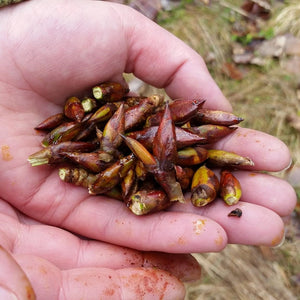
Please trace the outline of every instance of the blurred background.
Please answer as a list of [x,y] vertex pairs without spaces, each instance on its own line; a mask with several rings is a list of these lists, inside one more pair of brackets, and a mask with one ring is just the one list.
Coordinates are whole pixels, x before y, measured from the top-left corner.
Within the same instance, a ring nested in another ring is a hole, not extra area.
[[[130,5],[180,38],[202,55],[213,77],[232,104],[234,113],[244,118],[242,126],[260,130],[276,136],[285,142],[290,149],[294,161],[288,170],[274,175],[286,178],[293,186],[300,197],[300,23],[300,1],[260,0],[187,0],[183,1],[169,0],[140,0],[124,1],[113,1]],[[195,299],[276,299],[287,300],[300,299],[300,208],[299,200],[297,207],[291,216],[285,219],[286,225],[286,238],[284,244],[278,248],[230,245],[220,253],[194,254],[203,268],[203,276],[201,282],[189,284],[186,299],[190,300]],[[129,77],[132,85],[144,94],[158,92],[136,79]]]

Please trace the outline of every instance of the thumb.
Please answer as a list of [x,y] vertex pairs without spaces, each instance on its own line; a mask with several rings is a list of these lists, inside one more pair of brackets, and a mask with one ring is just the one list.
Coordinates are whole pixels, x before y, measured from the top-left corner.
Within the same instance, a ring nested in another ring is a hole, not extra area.
[[11,255],[0,245],[0,263],[1,267],[0,276],[0,299],[25,299],[32,300],[36,299],[35,294],[32,287],[30,282],[24,272]]

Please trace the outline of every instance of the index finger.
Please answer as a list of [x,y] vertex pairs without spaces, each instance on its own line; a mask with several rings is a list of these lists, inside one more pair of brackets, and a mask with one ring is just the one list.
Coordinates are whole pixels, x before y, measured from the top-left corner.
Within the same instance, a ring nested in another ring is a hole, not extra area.
[[[18,80],[18,86],[23,89],[32,89],[37,93],[49,99],[58,99],[80,91],[102,81],[113,80],[120,80],[123,73],[133,73],[145,82],[160,88],[164,88],[171,98],[202,98],[207,100],[206,106],[227,110],[232,108],[210,75],[201,56],[176,37],[152,21],[128,6],[100,1],[78,1],[74,2],[62,1],[34,1],[12,8],[8,8],[3,11],[0,26],[5,34],[5,24],[9,29],[9,24],[16,20],[23,25],[14,24],[7,40],[3,41],[3,52],[13,56],[17,70],[26,80]],[[8,75],[7,81],[16,80],[13,72]],[[32,11],[40,12],[32,19]],[[14,10],[12,14],[5,14],[9,9]],[[5,69],[11,69],[11,65],[7,65]],[[9,64],[11,60],[7,60],[4,64]]]
[[231,106],[220,90],[208,71],[204,61],[201,56],[182,41],[150,20],[146,20],[143,16],[131,11],[130,14],[136,14],[136,21],[143,23],[143,26],[136,26],[131,22],[130,18],[124,18],[125,25],[125,29],[129,38],[129,45],[128,60],[126,68],[126,72],[133,72],[136,76],[157,87],[164,88],[171,98],[202,98],[207,100],[206,106],[218,108],[224,110],[231,110]]

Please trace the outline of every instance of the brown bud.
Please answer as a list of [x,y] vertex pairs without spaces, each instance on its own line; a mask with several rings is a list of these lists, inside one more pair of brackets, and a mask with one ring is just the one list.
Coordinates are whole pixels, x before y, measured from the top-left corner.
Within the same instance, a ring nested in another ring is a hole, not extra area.
[[180,183],[176,180],[176,175],[175,170],[164,171],[164,170],[159,169],[155,169],[154,172],[154,176],[156,180],[160,185],[166,193],[169,199],[169,201],[173,202],[177,201],[183,203],[185,202],[185,200]]
[[89,193],[92,194],[101,194],[105,193],[113,188],[118,184],[120,183],[121,179],[121,178],[125,177],[127,173],[134,165],[134,156],[132,155],[128,155],[128,156],[123,158],[119,160],[109,167],[97,175],[97,179],[96,180],[89,188]]
[[184,190],[189,188],[190,187],[194,172],[193,169],[189,168],[182,168],[181,166],[177,165],[175,166],[176,178],[178,182],[179,182],[182,189]]
[[65,116],[72,120],[77,121],[75,122],[80,122],[83,118],[85,114],[85,112],[81,102],[77,97],[71,97],[67,99],[64,106],[64,112]]
[[67,152],[63,155],[68,158],[77,163],[81,166],[87,169],[92,172],[97,173],[98,173],[109,167],[112,163],[113,159],[112,155],[103,151],[98,151],[96,152],[87,153],[73,152]]
[[177,149],[179,149],[184,148],[189,146],[193,146],[197,144],[203,144],[207,143],[207,139],[204,137],[193,132],[189,130],[184,128],[177,127],[175,128],[176,138],[176,143]]
[[131,196],[129,201],[128,204],[129,209],[136,215],[143,215],[163,210],[170,206],[170,202],[168,198],[164,192],[160,190],[150,190],[152,191],[144,190],[140,190]]
[[158,129],[154,139],[153,148],[153,152],[154,156],[158,159],[160,169],[167,171],[172,170],[176,161],[177,155],[176,143],[175,128],[168,105],[166,107]]
[[[173,120],[175,124],[183,124],[190,120],[197,112],[198,108],[203,106],[204,101],[202,100],[175,100],[169,104],[170,112],[171,110],[172,120]],[[155,125],[159,125],[163,116],[163,111],[161,111],[149,117],[146,122],[146,127],[155,126]]]
[[85,122],[84,124],[82,121],[81,131],[75,136],[74,140],[77,141],[85,140],[90,137],[93,133],[95,129],[96,125],[95,123],[91,123]]
[[61,180],[70,183],[87,188],[92,184],[93,184],[96,179],[96,175],[94,174],[89,173],[87,170],[80,168],[69,167],[59,168],[59,176]]
[[[188,130],[179,127],[175,127],[176,143],[176,148],[179,149],[190,146],[198,144],[202,144],[206,143],[207,139]],[[133,138],[137,140],[142,144],[149,150],[152,150],[154,143],[154,138],[157,132],[158,128],[158,126],[150,126],[152,127],[147,127],[141,130],[137,131],[130,132],[126,134],[129,137]]]
[[149,150],[152,150],[154,142],[154,138],[157,132],[158,128],[158,126],[153,126],[141,130],[130,132],[126,134],[127,137],[132,138],[136,140]]
[[238,124],[243,120],[242,118],[238,117],[231,113],[222,111],[205,109],[204,108],[200,108],[195,115],[192,120],[192,123],[199,124],[208,124],[221,125],[228,126]]
[[204,141],[200,142],[201,144],[205,143],[208,144],[217,142],[219,140],[235,131],[238,127],[231,127],[219,125],[206,124],[204,125],[192,127],[188,130],[202,137]]
[[122,192],[118,186],[116,186],[114,187],[108,191],[103,194],[107,196],[108,196],[108,197],[122,201],[123,201],[123,199]]
[[239,182],[237,178],[229,171],[227,170],[222,170],[221,173],[220,184],[220,188],[219,193],[221,197],[227,205],[232,205],[236,204],[240,200],[242,193],[241,187]]
[[106,124],[103,131],[101,140],[100,149],[108,153],[113,154],[115,153],[117,149],[121,144],[123,140],[121,135],[124,134],[125,128],[125,121],[124,106],[125,105],[121,104],[117,111],[116,111]]
[[68,151],[75,151],[79,152],[92,151],[95,149],[95,144],[84,142],[73,142],[67,141],[69,142],[64,142],[46,147],[33,154],[32,154],[28,157],[28,161],[30,162],[32,166],[37,166],[45,164],[50,164],[57,163],[61,162],[65,160],[65,152]]
[[136,176],[135,171],[134,169],[130,169],[122,180],[121,184],[122,192],[122,197],[126,203],[128,201],[127,198],[130,195],[134,192],[136,192],[137,186]]
[[208,156],[208,150],[199,146],[194,146],[196,147],[187,147],[182,149],[178,151],[176,164],[183,166],[192,166],[197,165],[202,163],[206,160]]
[[92,115],[88,121],[90,123],[97,123],[109,120],[116,110],[117,110],[118,106],[113,103],[106,103],[106,104],[102,106]]
[[49,117],[42,122],[33,129],[40,130],[50,130],[55,128],[63,123],[64,119],[64,115],[63,113],[60,113],[53,115]]
[[51,131],[46,135],[42,141],[42,145],[46,147],[50,145],[73,140],[79,133],[83,127],[82,123],[72,122],[68,122],[60,125]]
[[204,206],[211,202],[216,198],[219,187],[219,182],[217,177],[212,170],[209,169],[205,166],[201,166],[194,174],[192,181],[191,190],[192,195],[191,196],[191,201],[193,205],[199,207]]
[[122,99],[128,107],[131,107],[136,105],[139,104],[140,101],[147,98],[148,97],[138,96],[126,96]]
[[98,100],[103,100],[109,102],[116,102],[121,100],[129,91],[130,90],[126,87],[125,87],[119,83],[115,82],[105,82],[93,87],[92,92],[93,90],[93,96]]
[[228,167],[249,166],[254,166],[254,162],[249,158],[241,156],[235,153],[222,150],[210,149],[208,151],[208,161],[215,166],[224,167]]
[[136,105],[128,108],[125,113],[125,131],[130,130],[135,127],[143,123],[150,114],[154,112],[154,111],[161,103],[163,98],[159,96],[155,95],[153,95],[144,99],[143,99]]
[[121,135],[125,141],[127,145],[137,158],[142,161],[147,170],[148,171],[153,172],[153,169],[157,168],[157,162],[156,160],[150,152],[140,143],[136,140],[132,138]]
[[138,160],[135,167],[135,173],[138,180],[144,181],[147,175],[147,171],[142,161],[140,160]]

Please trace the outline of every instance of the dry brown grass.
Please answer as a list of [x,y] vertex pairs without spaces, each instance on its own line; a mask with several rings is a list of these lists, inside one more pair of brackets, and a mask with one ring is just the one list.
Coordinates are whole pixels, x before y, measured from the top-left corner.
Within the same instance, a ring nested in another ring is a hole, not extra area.
[[300,4],[298,0],[294,0],[290,1],[286,1],[287,5],[279,11],[277,15],[273,20],[273,22],[276,33],[289,32],[295,35],[296,36],[300,37]]
[[[290,146],[295,159],[299,160],[299,134],[289,127],[286,121],[286,116],[292,112],[296,112],[300,111],[300,104],[296,94],[297,81],[286,71],[282,68],[279,60],[270,59],[264,67],[250,66],[238,66],[238,70],[244,75],[243,79],[239,81],[233,80],[224,74],[223,68],[224,64],[231,61],[232,47],[231,21],[240,17],[240,5],[245,1],[214,1],[211,6],[198,5],[197,7],[188,5],[184,11],[177,12],[173,21],[164,19],[163,25],[169,30],[186,42],[203,56],[207,61],[208,66],[214,78],[233,105],[235,112],[245,118],[242,126],[249,127],[267,132],[280,138]],[[278,9],[274,10],[274,18],[264,25],[265,27],[274,26],[274,21],[277,17],[280,20],[285,18],[285,23],[278,24],[276,31],[284,33],[284,27],[290,27],[286,24],[294,24],[291,18],[299,14],[291,14],[291,9],[300,9],[300,5],[293,5],[292,8]],[[296,18],[296,23],[300,23],[300,18]],[[210,61],[211,56],[215,59]]]
[[[281,59],[270,59],[264,67],[250,66],[236,66],[243,75],[243,80],[234,80],[228,77],[223,71],[224,64],[231,61],[232,42],[231,31],[232,21],[240,18],[242,14],[239,6],[245,1],[229,0],[227,1],[212,1],[211,6],[206,6],[197,1],[190,5],[171,13],[161,13],[160,20],[162,25],[187,43],[205,58],[212,75],[233,105],[234,112],[245,119],[242,126],[248,127],[263,131],[278,137],[286,143],[290,149],[294,162],[300,162],[300,134],[287,123],[287,115],[300,112],[300,103],[296,92],[299,79],[282,68]],[[186,299],[238,299],[242,300],[255,299],[278,299],[287,300],[300,299],[300,286],[294,283],[293,278],[300,273],[300,251],[299,220],[294,215],[287,224],[286,241],[280,248],[274,249],[261,247],[230,245],[220,253],[194,254],[203,268],[203,277],[200,283],[195,283],[188,286],[188,293]],[[283,34],[289,32],[300,36],[300,6],[299,1],[289,1],[285,4],[278,1],[272,1],[272,18],[267,22],[259,23],[264,28],[273,28],[275,34]]]
[[194,254],[199,263],[202,265],[203,277],[201,281],[187,285],[187,291],[186,300],[202,300],[206,299],[223,300],[233,299],[246,300],[264,300],[268,299],[295,300],[299,299],[300,291],[300,287],[295,285],[292,279],[295,274],[299,274],[300,268],[300,239],[295,237],[294,228],[295,224],[289,224],[286,241],[280,248],[274,248],[236,245],[230,245],[220,253]]
[[290,300],[297,299],[291,288],[290,282],[283,267],[280,264],[280,262],[272,259],[266,260],[262,254],[260,248],[246,246],[230,245],[223,251],[221,255],[217,253],[212,253],[205,255],[194,255],[202,266],[205,273],[207,282],[202,282],[189,286],[187,299],[218,299],[222,300],[235,299],[259,299],[263,300],[270,299],[275,299]]

